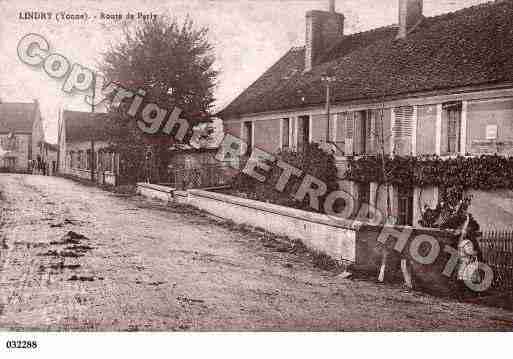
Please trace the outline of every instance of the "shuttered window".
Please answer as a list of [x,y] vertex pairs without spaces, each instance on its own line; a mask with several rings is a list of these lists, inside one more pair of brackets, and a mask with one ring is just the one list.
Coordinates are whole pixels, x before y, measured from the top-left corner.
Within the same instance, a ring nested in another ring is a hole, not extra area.
[[353,147],[354,127],[354,113],[352,112],[344,112],[342,114],[345,124],[345,153],[348,155],[352,155],[354,151]]
[[351,112],[344,112],[343,115],[345,119],[346,125],[346,138],[351,139],[353,138],[354,128],[354,122],[353,113]]
[[395,119],[393,128],[393,132],[394,138],[398,139],[402,139],[407,138],[412,136],[413,132],[413,118],[414,110],[413,106],[407,106],[403,107],[395,108]]
[[392,130],[394,139],[394,152],[399,155],[410,155],[412,152],[412,136],[414,132],[414,110],[413,106],[406,106],[400,107],[394,109],[395,118]]

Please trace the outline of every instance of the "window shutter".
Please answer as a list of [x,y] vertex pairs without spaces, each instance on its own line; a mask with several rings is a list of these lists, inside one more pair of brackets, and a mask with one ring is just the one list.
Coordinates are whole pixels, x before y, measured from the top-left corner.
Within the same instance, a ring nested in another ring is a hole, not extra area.
[[384,116],[382,119],[381,114],[381,110],[374,110],[372,111],[373,123],[373,134],[374,132],[373,141],[373,147],[374,153],[380,153],[382,146],[382,137]]
[[395,118],[394,125],[392,130],[394,139],[395,149],[396,154],[403,155],[407,155],[411,153],[411,138],[414,131],[413,126],[413,122],[414,108],[411,106],[406,106],[393,109],[395,113]]
[[410,105],[406,107],[395,108],[395,119],[394,126],[393,130],[394,138],[402,138],[411,137],[413,133],[413,115],[414,109]]
[[346,132],[345,151],[346,155],[352,155],[354,151],[353,149],[354,133],[354,113],[350,112],[344,112],[343,115],[345,123]]

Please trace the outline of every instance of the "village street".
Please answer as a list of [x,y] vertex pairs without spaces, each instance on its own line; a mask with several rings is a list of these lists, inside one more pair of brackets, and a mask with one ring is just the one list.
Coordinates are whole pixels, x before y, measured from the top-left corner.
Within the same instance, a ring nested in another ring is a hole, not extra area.
[[140,198],[116,194],[61,178],[0,173],[0,202],[2,210],[0,220],[0,329],[79,330],[398,330],[511,330],[513,326],[513,313],[499,309],[462,303],[403,290],[400,286],[379,285],[370,280],[344,280],[333,273],[316,268],[305,255],[297,255],[263,243],[260,238],[263,234],[242,231],[186,208],[175,208]]

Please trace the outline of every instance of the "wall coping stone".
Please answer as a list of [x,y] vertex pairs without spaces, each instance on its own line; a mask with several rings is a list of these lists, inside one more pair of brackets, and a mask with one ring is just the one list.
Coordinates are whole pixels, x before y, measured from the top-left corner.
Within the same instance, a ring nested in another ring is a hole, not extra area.
[[271,213],[290,217],[325,225],[344,229],[357,230],[361,228],[362,222],[340,218],[333,217],[323,214],[305,211],[284,206],[247,199],[229,195],[200,190],[192,189],[187,191],[189,193],[193,196],[201,197],[238,205]]
[[153,184],[138,182],[137,185],[137,187],[141,187],[154,190],[161,192],[167,193],[171,193],[172,194],[175,190],[175,188],[171,187],[164,186]]

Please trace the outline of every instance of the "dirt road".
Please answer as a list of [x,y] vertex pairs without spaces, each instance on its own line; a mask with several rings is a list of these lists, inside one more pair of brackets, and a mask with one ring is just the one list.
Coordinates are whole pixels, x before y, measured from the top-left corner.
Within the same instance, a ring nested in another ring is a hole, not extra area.
[[79,330],[495,330],[513,330],[513,313],[493,308],[455,302],[361,280],[345,280],[315,267],[305,257],[266,247],[257,234],[235,230],[191,211],[169,207],[137,197],[122,196],[60,178],[36,176],[0,174],[1,211],[0,246],[0,329]]

